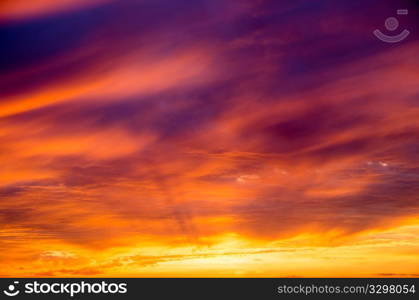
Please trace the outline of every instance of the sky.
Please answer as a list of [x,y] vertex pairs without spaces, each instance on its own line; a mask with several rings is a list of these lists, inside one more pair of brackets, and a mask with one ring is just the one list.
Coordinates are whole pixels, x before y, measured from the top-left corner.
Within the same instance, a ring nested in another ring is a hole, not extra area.
[[[0,10],[0,277],[419,277],[419,78],[418,1],[272,0],[61,0],[2,0]],[[387,33],[383,22],[393,15],[401,23],[396,33],[406,28],[412,32],[407,39],[394,45],[381,42],[371,33],[377,28]],[[409,15],[397,16],[396,9],[409,9]]]

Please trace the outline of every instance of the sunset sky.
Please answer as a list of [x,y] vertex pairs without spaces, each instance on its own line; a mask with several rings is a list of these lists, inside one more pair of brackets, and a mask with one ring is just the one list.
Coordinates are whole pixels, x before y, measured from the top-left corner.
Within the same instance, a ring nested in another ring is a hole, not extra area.
[[[388,277],[419,277],[419,11],[418,1],[368,0],[229,0],[0,0],[0,277]],[[411,35],[399,44],[385,44],[371,34],[376,28],[386,32],[383,21],[392,16],[399,18],[400,26],[395,33],[409,28]],[[409,16],[397,16],[396,9],[409,9]]]

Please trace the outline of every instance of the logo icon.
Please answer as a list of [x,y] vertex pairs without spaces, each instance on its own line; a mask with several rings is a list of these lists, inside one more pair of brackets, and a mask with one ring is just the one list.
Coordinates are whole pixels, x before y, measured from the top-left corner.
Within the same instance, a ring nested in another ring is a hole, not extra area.
[[6,296],[10,296],[12,297],[17,295],[21,292],[20,291],[16,289],[16,285],[20,284],[19,283],[19,281],[14,281],[14,284],[11,284],[9,285],[7,290],[4,290],[4,294],[8,295]]
[[[399,34],[394,36],[384,34],[378,29],[377,29],[372,33],[379,39],[384,42],[389,43],[397,43],[402,41],[407,38],[407,37],[410,33],[410,31],[405,29]],[[388,31],[395,31],[399,26],[399,22],[397,18],[393,17],[390,17],[385,20],[385,26]],[[397,15],[408,15],[408,10],[406,9],[401,9],[397,10]]]

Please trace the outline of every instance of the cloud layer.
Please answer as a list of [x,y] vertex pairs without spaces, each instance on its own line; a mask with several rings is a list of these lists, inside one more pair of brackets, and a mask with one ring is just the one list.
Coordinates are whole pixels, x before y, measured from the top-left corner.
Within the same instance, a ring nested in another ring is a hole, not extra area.
[[[2,276],[355,276],[407,276],[418,270],[419,186],[419,61],[419,43],[413,33],[405,42],[391,47],[374,39],[372,31],[400,6],[410,9],[410,15],[417,13],[417,6],[408,1],[367,1],[351,3],[344,1],[252,1],[190,0],[64,1],[44,1],[28,6],[21,1],[6,1],[0,8],[0,67],[0,242]],[[408,16],[400,24],[409,28],[416,26],[414,17]],[[333,274],[335,266],[341,266],[347,273]],[[352,267],[362,261],[362,267]]]

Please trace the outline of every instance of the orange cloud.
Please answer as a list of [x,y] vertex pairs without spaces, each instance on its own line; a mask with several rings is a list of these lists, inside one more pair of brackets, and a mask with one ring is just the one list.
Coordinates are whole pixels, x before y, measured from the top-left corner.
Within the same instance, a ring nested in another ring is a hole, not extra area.
[[111,1],[109,0],[63,0],[59,1],[49,0],[43,0],[33,1],[29,2],[24,0],[6,0],[1,2],[0,7],[0,19],[18,19],[32,17],[37,17],[53,13],[61,12],[76,9],[84,8],[97,5],[103,3]]
[[[113,18],[96,20],[85,8],[99,3],[43,1],[23,7],[20,1],[7,4],[3,14],[9,16],[36,16],[40,19],[2,29],[20,33],[4,51],[8,58],[0,81],[0,249],[4,250],[0,262],[2,276],[92,277],[103,276],[251,277],[302,276],[414,276],[418,267],[418,164],[419,110],[416,102],[419,79],[417,54],[419,46],[415,40],[387,50],[363,47],[342,51],[352,37],[337,39],[334,32],[322,23],[318,34],[322,37],[312,48],[306,45],[316,37],[303,35],[298,24],[287,25],[282,35],[280,18],[269,17],[273,10],[265,0],[249,6],[240,1],[215,13],[212,5],[221,5],[223,1],[186,3],[177,15],[167,2],[157,1],[143,12],[142,2],[129,0],[107,12]],[[87,14],[79,16],[78,29],[67,31],[68,21],[52,18],[53,30],[42,25],[42,14],[63,10],[76,7]],[[319,19],[319,12],[302,9],[301,16],[306,22]],[[294,21],[298,5],[294,4],[279,11]],[[38,40],[29,54],[25,47],[31,40],[28,31]],[[353,29],[358,37],[361,28]],[[56,38],[66,33],[66,39]]]

